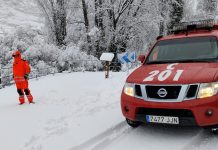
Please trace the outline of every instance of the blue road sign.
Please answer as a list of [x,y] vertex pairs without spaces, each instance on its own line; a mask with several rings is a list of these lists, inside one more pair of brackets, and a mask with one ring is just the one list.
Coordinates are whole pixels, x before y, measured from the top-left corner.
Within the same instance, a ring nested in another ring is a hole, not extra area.
[[118,62],[122,63],[122,64],[135,62],[136,60],[136,53],[134,52],[128,52],[130,53],[126,52],[125,53],[121,53],[117,55],[118,59]]

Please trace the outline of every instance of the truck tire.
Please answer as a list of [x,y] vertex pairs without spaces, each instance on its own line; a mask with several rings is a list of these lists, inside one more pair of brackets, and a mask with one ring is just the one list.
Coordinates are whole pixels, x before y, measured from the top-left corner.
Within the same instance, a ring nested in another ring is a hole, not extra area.
[[217,135],[218,133],[218,128],[211,128],[211,131],[212,133]]
[[133,121],[131,120],[126,118],[126,120],[127,124],[133,128],[138,128],[136,127],[140,126],[141,123],[137,121]]
[[206,127],[202,128],[208,133],[212,133],[213,134],[218,135],[218,128],[212,127],[208,127],[204,128]]

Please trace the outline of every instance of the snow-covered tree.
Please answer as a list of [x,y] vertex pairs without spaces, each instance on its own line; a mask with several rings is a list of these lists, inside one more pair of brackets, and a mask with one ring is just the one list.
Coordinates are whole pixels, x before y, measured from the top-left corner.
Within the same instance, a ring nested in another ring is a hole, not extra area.
[[184,1],[182,0],[176,0],[173,2],[171,2],[171,6],[170,21],[168,27],[168,32],[170,32],[176,25],[180,23],[184,16]]
[[197,0],[184,0],[184,12],[183,10],[184,15],[182,20],[183,22],[187,22],[195,19],[196,12],[197,8]]
[[197,17],[198,19],[202,19],[215,18],[216,16],[217,5],[217,1],[215,0],[198,0],[197,11]]
[[67,34],[66,30],[67,26],[67,0],[37,0],[38,5],[42,11],[44,15],[45,19],[48,36],[53,43],[54,41],[56,45],[60,46],[65,45],[65,38]]

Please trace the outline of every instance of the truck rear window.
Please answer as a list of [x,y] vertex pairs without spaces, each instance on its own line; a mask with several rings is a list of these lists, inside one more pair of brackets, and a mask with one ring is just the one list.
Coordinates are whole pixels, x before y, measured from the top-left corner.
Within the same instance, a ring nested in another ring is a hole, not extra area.
[[184,38],[180,39],[166,40],[158,42],[152,50],[146,62],[147,63],[158,63],[183,62],[212,61],[212,62],[217,61],[218,54],[218,50],[217,39],[216,37],[211,36],[209,37],[202,37]]

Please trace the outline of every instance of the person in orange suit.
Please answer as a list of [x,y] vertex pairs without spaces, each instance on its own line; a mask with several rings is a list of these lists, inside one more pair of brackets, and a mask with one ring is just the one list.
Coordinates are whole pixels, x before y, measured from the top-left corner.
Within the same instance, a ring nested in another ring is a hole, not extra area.
[[32,96],[30,91],[28,87],[28,80],[30,72],[30,68],[29,63],[25,60],[22,59],[21,54],[18,50],[14,52],[12,56],[13,56],[14,60],[13,67],[13,76],[17,89],[17,91],[19,95],[19,99],[20,105],[24,104],[25,103],[25,99],[24,94],[24,92],[29,102],[30,103],[34,103],[33,100],[33,96]]

